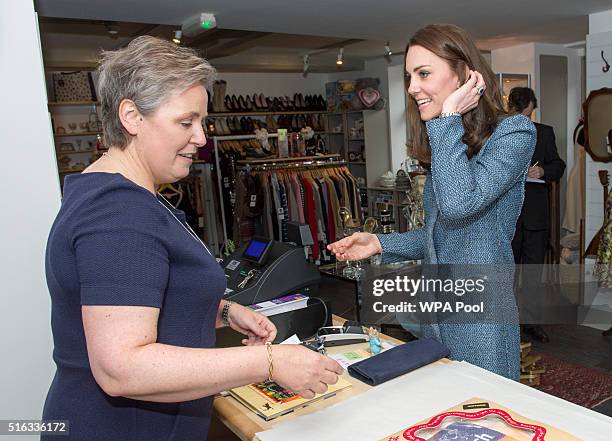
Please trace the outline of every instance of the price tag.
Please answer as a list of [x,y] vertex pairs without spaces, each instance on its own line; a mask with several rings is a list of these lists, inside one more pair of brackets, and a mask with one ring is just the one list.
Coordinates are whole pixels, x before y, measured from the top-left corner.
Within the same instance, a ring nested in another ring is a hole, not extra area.
[[257,195],[253,194],[251,197],[249,206],[251,207],[255,207],[256,205]]

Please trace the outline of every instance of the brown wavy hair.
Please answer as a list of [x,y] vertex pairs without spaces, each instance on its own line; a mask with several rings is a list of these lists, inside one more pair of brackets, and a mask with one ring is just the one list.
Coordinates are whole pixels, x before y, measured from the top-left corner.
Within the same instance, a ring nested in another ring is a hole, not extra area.
[[[479,102],[477,107],[463,115],[464,134],[462,141],[468,146],[467,153],[468,159],[474,156],[494,131],[501,119],[506,116],[497,78],[467,32],[458,26],[447,24],[432,24],[422,28],[413,35],[405,49],[404,61],[409,48],[414,45],[423,47],[446,61],[462,83],[466,82],[466,67],[470,70],[475,70],[482,74],[486,85],[486,89]],[[409,155],[417,160],[424,166],[428,168],[431,163],[431,152],[425,124],[420,118],[419,111],[414,98],[408,94],[407,118],[412,136],[412,145],[408,149]],[[407,94],[410,84],[410,76],[405,72],[405,89]]]

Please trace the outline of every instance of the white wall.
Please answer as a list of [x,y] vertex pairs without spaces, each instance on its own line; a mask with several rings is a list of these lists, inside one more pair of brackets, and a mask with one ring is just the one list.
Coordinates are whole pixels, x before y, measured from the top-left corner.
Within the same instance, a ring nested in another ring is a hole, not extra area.
[[[607,73],[603,73],[601,68],[603,64],[600,56],[601,50],[604,50],[608,60],[612,62],[612,10],[589,15],[589,33],[586,40],[586,96],[591,91],[606,87],[612,87],[612,70]],[[598,177],[598,170],[607,170],[612,177],[612,163],[593,162],[587,154],[586,167],[586,190],[585,201],[586,207],[585,238],[587,245],[602,225],[604,219],[603,206],[603,190]]]
[[402,162],[407,158],[407,132],[406,109],[406,99],[404,83],[404,73],[405,69],[403,61],[399,64],[393,65],[388,68],[389,97],[388,102],[389,124],[389,128],[391,163],[392,170],[395,172],[400,169]]
[[0,329],[2,356],[0,367],[0,419],[36,419],[41,417],[43,403],[55,369],[51,359],[52,343],[50,328],[50,301],[45,279],[44,264],[44,253],[48,232],[60,204],[60,192],[44,82],[42,60],[36,20],[32,1],[16,0],[5,0],[0,3],[0,59],[5,63],[0,71],[1,96],[0,105],[0,131],[3,143],[3,155],[0,167],[0,174],[3,178],[2,211],[0,230],[2,249],[0,260],[2,295],[0,311]]
[[[536,43],[534,46],[534,75],[532,79],[532,85],[540,85],[540,55],[550,55],[563,56],[567,57],[567,65],[568,69],[567,76],[568,81],[567,98],[567,125],[566,142],[567,173],[572,169],[574,158],[574,148],[572,136],[580,117],[582,85],[581,56],[585,55],[582,49],[567,48],[561,45]],[[540,89],[536,86],[533,86],[535,91]],[[559,150],[564,146],[557,145]],[[537,93],[539,99],[539,91]]]
[[[533,80],[535,75],[534,54],[535,53],[534,42],[520,45],[497,49],[491,51],[491,68],[496,73],[523,74],[529,74]],[[532,82],[532,87],[535,91],[535,86]]]

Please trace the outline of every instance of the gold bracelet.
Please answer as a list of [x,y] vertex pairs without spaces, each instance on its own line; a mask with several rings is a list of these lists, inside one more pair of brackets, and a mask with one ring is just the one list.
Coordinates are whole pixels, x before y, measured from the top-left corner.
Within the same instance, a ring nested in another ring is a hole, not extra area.
[[273,368],[272,346],[272,342],[266,342],[265,345],[267,349],[267,356],[269,365],[268,372],[268,381],[272,382]]

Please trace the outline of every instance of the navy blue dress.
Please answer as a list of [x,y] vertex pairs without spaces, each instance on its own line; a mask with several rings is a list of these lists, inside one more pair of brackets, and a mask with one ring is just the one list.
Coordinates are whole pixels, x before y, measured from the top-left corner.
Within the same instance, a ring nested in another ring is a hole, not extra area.
[[[62,205],[50,233],[46,254],[46,275],[52,301],[53,356],[57,369],[44,406],[43,419],[70,420],[70,440],[202,440],[207,438],[212,409],[212,397],[178,403],[154,403],[107,395],[95,381],[89,363],[81,313],[81,305],[149,306],[160,309],[157,342],[166,344],[194,348],[210,348],[215,346],[215,321],[219,303],[226,286],[224,272],[213,256],[178,222],[153,194],[118,174],[102,173],[66,176]],[[184,222],[184,213],[175,209],[174,214]]]

